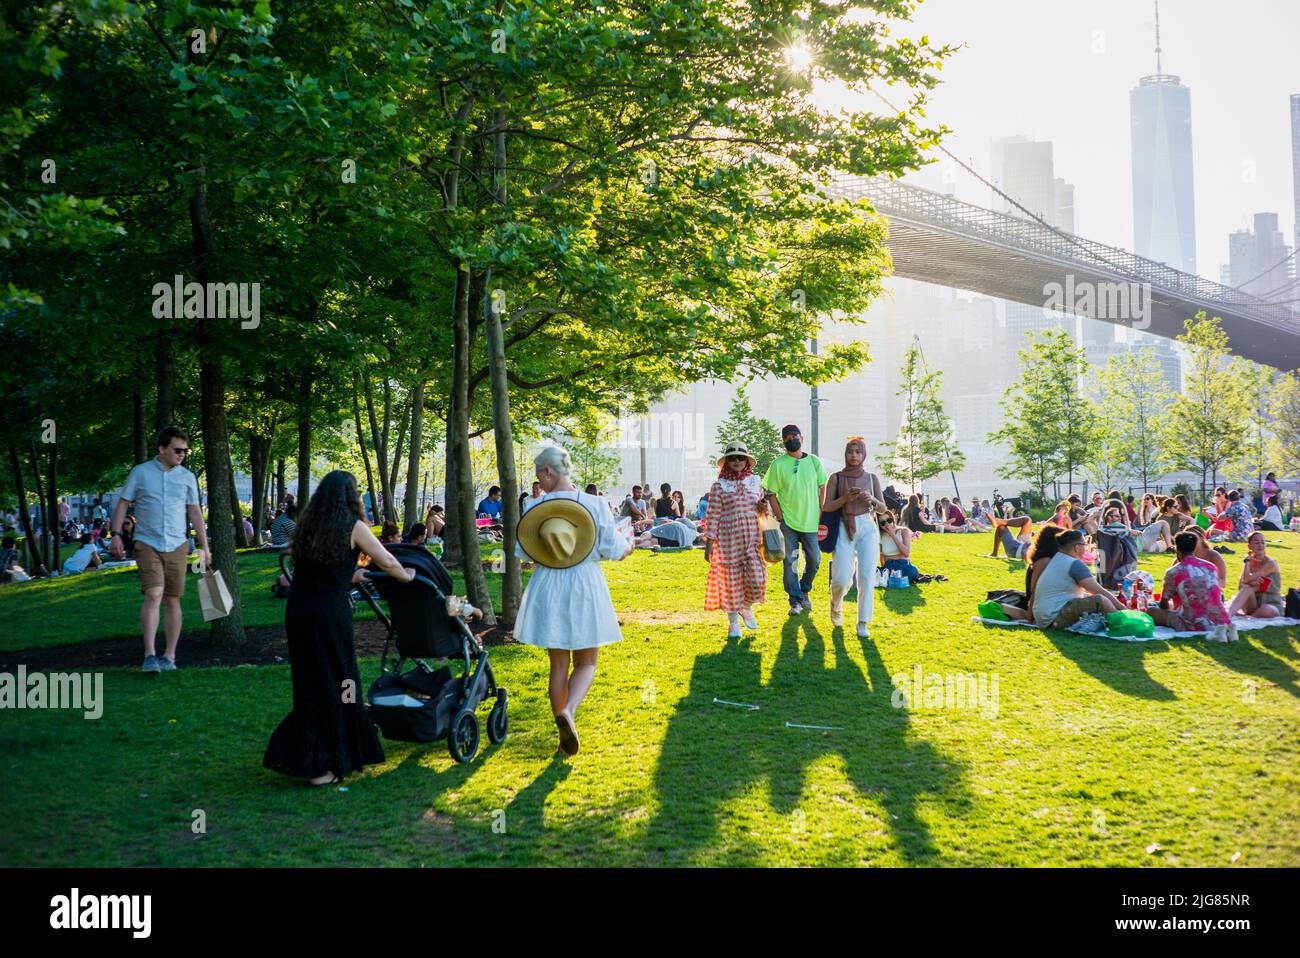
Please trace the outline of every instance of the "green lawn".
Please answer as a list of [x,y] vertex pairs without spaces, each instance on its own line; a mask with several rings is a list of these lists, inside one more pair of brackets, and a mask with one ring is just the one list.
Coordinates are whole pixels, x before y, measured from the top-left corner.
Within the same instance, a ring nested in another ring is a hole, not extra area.
[[[0,621],[6,625],[0,633],[0,651],[73,644],[96,639],[125,638],[137,635],[140,600],[138,572],[132,567],[38,580],[0,588]],[[282,625],[285,601],[272,597],[270,587],[279,573],[278,555],[249,550],[237,553],[244,625],[249,628]],[[191,581],[182,600],[186,631],[203,628],[197,589]],[[496,604],[500,602],[499,577],[489,575],[489,589]],[[357,610],[357,619],[374,618],[369,607],[361,603]],[[452,574],[457,590],[464,592],[463,576],[456,570]],[[481,545],[482,558],[489,560],[495,547]]]
[[[574,759],[557,758],[541,651],[515,646],[491,650],[499,680],[511,689],[511,737],[464,767],[453,764],[442,745],[386,744],[388,760],[336,789],[313,791],[259,767],[266,740],[291,703],[288,666],[191,669],[153,678],[125,668],[105,672],[105,712],[97,722],[64,711],[11,711],[0,715],[0,865],[373,865],[524,864],[651,865],[1226,865],[1300,866],[1300,630],[1273,628],[1226,646],[1197,641],[1126,643],[1064,633],[986,628],[969,620],[986,589],[1020,584],[1022,565],[984,558],[987,536],[924,536],[915,555],[920,566],[953,581],[879,593],[871,642],[829,625],[823,569],[812,617],[787,618],[777,576],[772,573],[756,639],[728,643],[722,617],[701,611],[705,566],[699,551],[657,556],[642,553],[606,568],[626,640],[603,651],[595,689],[578,715],[584,750]],[[5,641],[12,642],[16,614],[51,642],[132,631],[134,578],[108,575],[56,583],[29,591],[41,608],[26,612],[17,592],[4,596]],[[891,675],[925,672],[997,675],[997,712],[891,705]],[[1300,535],[1270,533],[1287,587],[1300,581]],[[252,595],[263,591],[257,557],[248,557]],[[787,722],[841,727],[830,732],[786,727]],[[759,705],[757,712],[714,703],[715,698]],[[191,831],[196,809],[206,816],[206,834]],[[378,672],[374,659],[361,662],[366,683]],[[1159,576],[1167,558],[1142,563]]]

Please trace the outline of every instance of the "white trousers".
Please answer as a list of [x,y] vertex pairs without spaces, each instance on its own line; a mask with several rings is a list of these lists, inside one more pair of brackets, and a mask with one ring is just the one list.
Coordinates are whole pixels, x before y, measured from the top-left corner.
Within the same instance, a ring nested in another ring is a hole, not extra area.
[[848,592],[856,570],[858,601],[858,622],[871,623],[873,616],[874,593],[879,553],[879,531],[875,523],[869,515],[856,516],[856,536],[850,539],[845,529],[841,527],[833,554],[831,597],[831,606],[834,611],[841,608],[844,595]]

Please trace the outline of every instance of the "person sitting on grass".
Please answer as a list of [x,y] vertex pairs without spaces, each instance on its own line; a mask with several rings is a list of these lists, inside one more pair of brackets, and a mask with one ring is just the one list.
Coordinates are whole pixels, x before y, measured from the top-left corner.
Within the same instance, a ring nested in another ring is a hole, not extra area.
[[1050,559],[1045,567],[1035,572],[1037,578],[1033,588],[1033,621],[1041,627],[1060,629],[1069,628],[1085,615],[1092,613],[1109,613],[1122,609],[1115,598],[1096,581],[1088,567],[1081,559],[1084,549],[1084,536],[1077,529],[1057,533],[1056,541],[1058,553]]
[[98,549],[93,543],[91,533],[85,531],[80,538],[80,545],[76,553],[70,557],[64,562],[63,569],[64,574],[75,574],[98,567],[101,563]]
[[1197,544],[1195,554],[1196,558],[1205,560],[1215,567],[1221,588],[1226,586],[1226,562],[1221,554],[1212,548],[1205,529],[1194,523],[1182,531],[1190,532],[1197,537]]
[[1137,536],[1139,550],[1146,553],[1157,554],[1174,550],[1174,536],[1169,522],[1162,518],[1146,526]]
[[896,569],[902,571],[911,584],[933,581],[947,581],[947,576],[924,574],[913,564],[910,558],[912,535],[910,530],[899,527],[892,511],[881,514],[879,519],[880,537],[880,553],[883,560],[882,568],[886,574]]
[[1231,522],[1231,528],[1229,534],[1229,541],[1238,542],[1246,542],[1254,531],[1252,513],[1248,505],[1238,491],[1234,490],[1228,494],[1228,505],[1223,515]]
[[1033,621],[1032,612],[1035,588],[1038,580],[1052,558],[1058,553],[1057,536],[1062,530],[1058,527],[1046,523],[1034,537],[1028,549],[1024,554],[1025,568],[1025,596],[1024,605],[1000,602],[1003,611],[1014,621]]
[[1075,524],[1071,514],[1071,503],[1067,500],[1062,500],[1056,505],[1053,516],[1047,520],[1048,524],[1056,527],[1061,530],[1069,530],[1073,529]]
[[1259,524],[1260,530],[1273,531],[1284,531],[1285,523],[1281,512],[1277,495],[1273,495],[1267,499],[1267,507]]
[[[1199,540],[1198,535],[1185,530],[1175,537],[1176,562],[1167,570],[1162,583],[1159,607],[1148,608],[1148,613],[1156,624],[1169,627],[1178,632],[1196,632],[1212,630],[1224,625],[1230,630],[1229,639],[1236,639],[1228,610],[1224,608],[1219,575],[1213,563],[1196,556]],[[1178,607],[1174,608],[1173,598],[1178,598]]]
[[961,506],[960,499],[955,497],[947,506],[947,520],[949,528],[953,531],[966,532],[971,531],[970,525],[966,516]]
[[907,504],[904,508],[900,517],[902,522],[911,532],[934,532],[938,530],[937,526],[925,521],[919,495],[911,494],[908,498]]
[[432,504],[429,508],[425,521],[427,534],[432,537],[441,538],[445,525],[445,514],[443,506],[436,504]]
[[401,534],[400,529],[395,522],[390,521],[386,521],[382,527],[380,539],[381,544],[401,544]]
[[1014,560],[1024,559],[1033,543],[1032,518],[1028,516],[1021,516],[1011,519],[994,518],[992,527],[993,533],[993,548],[989,556],[994,558],[998,557],[999,549],[1004,548],[1008,557]]
[[1284,606],[1280,568],[1276,560],[1267,554],[1265,537],[1262,532],[1255,531],[1247,539],[1248,551],[1239,580],[1237,593],[1229,607],[1230,613],[1264,619],[1283,616]]
[[295,504],[289,504],[277,512],[277,514],[270,527],[271,545],[275,547],[287,547],[296,524],[297,508]]
[[427,528],[424,523],[416,522],[411,526],[403,540],[406,544],[422,545],[426,545],[427,541]]

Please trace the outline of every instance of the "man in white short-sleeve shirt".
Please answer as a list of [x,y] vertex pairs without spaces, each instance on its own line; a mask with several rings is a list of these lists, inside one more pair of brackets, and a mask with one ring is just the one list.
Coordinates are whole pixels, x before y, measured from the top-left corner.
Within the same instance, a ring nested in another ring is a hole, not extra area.
[[[182,626],[182,607],[189,542],[186,529],[191,523],[197,532],[199,569],[206,569],[208,546],[195,476],[181,464],[190,450],[188,436],[180,429],[168,426],[157,435],[158,456],[131,469],[113,515],[110,551],[115,560],[123,557],[124,547],[120,532],[128,510],[135,515],[135,556],[140,575],[142,596],[141,623],[145,652],[142,671],[152,673],[174,670],[176,649]],[[156,637],[160,605],[164,613],[165,655],[156,656]]]

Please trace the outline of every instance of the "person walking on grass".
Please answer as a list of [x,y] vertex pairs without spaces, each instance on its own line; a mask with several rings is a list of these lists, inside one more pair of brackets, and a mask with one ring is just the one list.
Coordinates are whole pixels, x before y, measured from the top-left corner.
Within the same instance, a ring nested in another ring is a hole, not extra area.
[[[113,559],[124,559],[124,537],[120,534],[129,510],[135,516],[134,549],[143,597],[140,617],[145,657],[140,671],[154,674],[174,669],[182,622],[181,599],[185,591],[188,546],[187,525],[193,525],[198,545],[197,560],[200,571],[207,570],[208,545],[195,476],[182,465],[190,449],[187,433],[170,426],[158,432],[156,457],[131,469],[112,515],[110,553]],[[165,648],[163,656],[156,655],[156,636],[161,608],[164,625]]]
[[371,557],[370,570],[382,570],[400,582],[411,582],[417,572],[404,566],[374,537],[365,515],[354,475],[337,469],[326,475],[312,494],[293,533],[289,549],[294,561],[294,577],[284,615],[293,691],[293,708],[273,732],[264,754],[263,767],[288,775],[306,778],[315,786],[335,784],[349,773],[384,761],[384,752],[360,691],[360,677],[356,657],[350,591],[366,574],[356,566],[361,551]]
[[[810,594],[820,563],[820,553],[817,535],[820,522],[821,504],[827,473],[820,459],[815,455],[802,451],[802,436],[798,425],[790,424],[782,428],[782,441],[786,452],[772,462],[762,480],[762,485],[783,533],[785,548],[783,583],[790,605],[789,614],[793,616],[812,609]],[[804,570],[801,577],[798,571],[798,556],[801,549],[804,556]]]
[[845,448],[843,468],[828,478],[823,489],[822,512],[840,512],[841,521],[833,552],[830,613],[832,626],[841,626],[843,599],[856,575],[858,597],[857,636],[868,638],[868,627],[873,618],[875,580],[880,551],[880,534],[875,513],[887,510],[878,476],[865,470],[866,448],[863,437],[850,437]]
[[546,447],[535,458],[536,475],[544,494],[536,503],[529,503],[519,522],[516,547],[519,557],[537,563],[524,592],[515,623],[515,641],[547,649],[550,667],[548,691],[563,753],[576,755],[579,745],[575,713],[594,682],[599,647],[623,640],[605,575],[598,564],[601,559],[620,560],[632,551],[631,537],[621,533],[603,499],[578,491],[570,477],[572,465],[568,451],[558,447]]
[[758,627],[752,604],[763,601],[766,588],[766,567],[761,552],[758,515],[767,511],[760,478],[752,472],[757,462],[741,442],[730,443],[718,461],[720,471],[708,494],[705,522],[705,534],[709,544],[707,555],[709,565],[704,606],[706,610],[721,610],[727,612],[729,623],[728,639],[741,638],[741,624],[753,631]]

